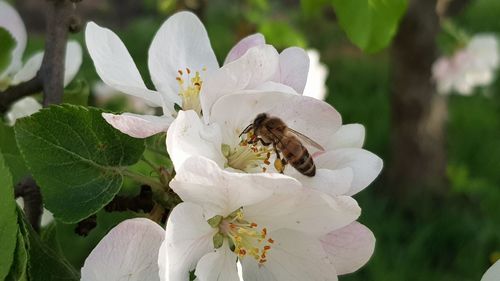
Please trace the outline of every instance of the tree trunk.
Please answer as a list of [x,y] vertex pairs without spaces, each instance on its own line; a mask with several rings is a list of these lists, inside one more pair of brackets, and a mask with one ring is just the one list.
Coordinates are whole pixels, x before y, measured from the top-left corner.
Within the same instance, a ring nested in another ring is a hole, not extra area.
[[391,104],[392,112],[391,149],[392,157],[388,172],[391,183],[390,192],[401,199],[409,198],[416,193],[426,193],[431,196],[440,196],[447,190],[446,167],[445,134],[445,123],[447,115],[447,104],[444,97],[437,95],[434,84],[431,79],[431,67],[437,56],[436,37],[439,31],[439,24],[438,17],[435,11],[436,0],[411,0],[407,13],[403,19],[391,48],[392,72],[392,89]]

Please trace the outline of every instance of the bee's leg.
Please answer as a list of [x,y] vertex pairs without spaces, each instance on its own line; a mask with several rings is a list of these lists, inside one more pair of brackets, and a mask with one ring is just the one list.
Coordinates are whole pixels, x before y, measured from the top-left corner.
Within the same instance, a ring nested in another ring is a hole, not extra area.
[[277,158],[275,161],[274,165],[277,171],[279,171],[282,175],[284,172],[285,166],[287,163],[287,161],[283,158],[281,158],[279,150],[277,148],[275,143],[273,143],[273,148],[276,154]]
[[259,142],[260,141],[262,145],[267,146],[268,146],[272,143],[267,143],[261,138],[257,137],[254,142],[253,140],[252,143],[257,142]]

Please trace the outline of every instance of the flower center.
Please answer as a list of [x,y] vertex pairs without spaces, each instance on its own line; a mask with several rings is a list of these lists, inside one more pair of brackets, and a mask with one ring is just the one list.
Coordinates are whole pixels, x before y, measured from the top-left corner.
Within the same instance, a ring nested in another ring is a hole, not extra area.
[[247,256],[254,258],[260,265],[267,261],[267,254],[275,240],[267,236],[267,230],[265,227],[261,228],[254,222],[245,221],[242,207],[225,218],[221,216],[216,216],[207,221],[213,228],[218,228],[218,232],[214,237],[214,244],[215,248],[219,248],[223,245],[223,241],[227,238],[231,249],[241,259]]
[[[190,69],[186,67],[185,73],[180,68],[178,71],[179,76],[175,77],[179,85],[179,95],[182,100],[182,110],[193,110],[201,116],[201,107],[200,100],[199,96],[203,82],[200,76],[199,71],[196,71],[193,77]],[[204,67],[202,70],[203,71],[207,70]]]
[[227,160],[226,166],[246,172],[267,172],[267,167],[270,163],[269,159],[273,150],[270,146],[265,146],[260,143],[255,141],[254,135],[250,132],[241,136],[241,140],[236,147],[232,147],[226,144],[222,144],[222,152]]

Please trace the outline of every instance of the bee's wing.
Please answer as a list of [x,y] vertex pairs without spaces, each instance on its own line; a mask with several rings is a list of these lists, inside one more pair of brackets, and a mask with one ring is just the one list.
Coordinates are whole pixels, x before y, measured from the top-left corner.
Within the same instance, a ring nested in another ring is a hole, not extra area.
[[325,151],[325,149],[319,144],[303,134],[290,128],[288,128],[289,131],[295,135],[302,141],[322,151]]

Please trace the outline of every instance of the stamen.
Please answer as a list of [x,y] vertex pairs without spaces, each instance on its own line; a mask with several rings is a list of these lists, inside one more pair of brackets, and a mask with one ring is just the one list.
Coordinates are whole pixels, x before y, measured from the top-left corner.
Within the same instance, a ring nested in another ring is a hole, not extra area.
[[258,223],[245,221],[243,209],[239,209],[222,219],[220,223],[215,228],[213,225],[217,224],[213,222],[219,220],[219,216],[216,216],[208,220],[210,225],[218,230],[217,234],[214,237],[214,245],[221,246],[224,239],[228,239],[229,245],[232,245],[232,249],[237,256],[241,259],[247,256],[254,258],[260,265],[267,261],[267,253],[272,249],[271,245],[275,241],[267,237],[267,228],[258,229]]

